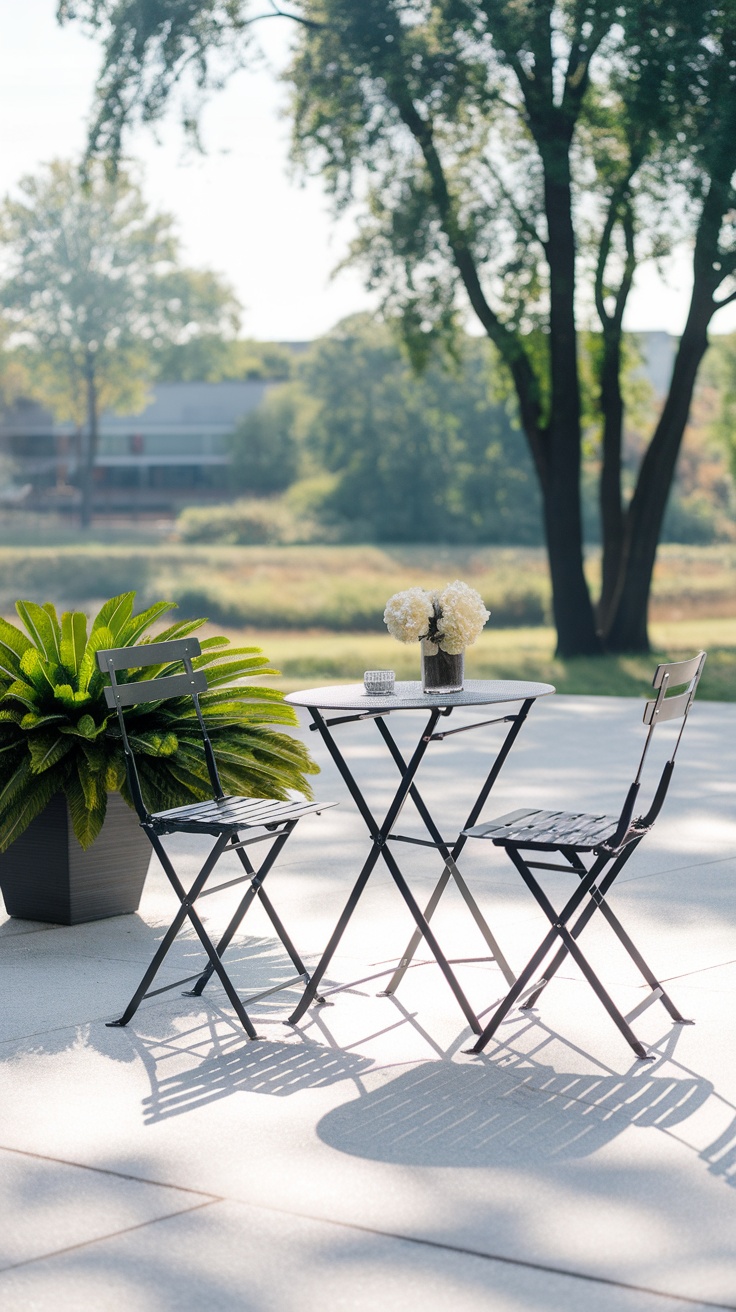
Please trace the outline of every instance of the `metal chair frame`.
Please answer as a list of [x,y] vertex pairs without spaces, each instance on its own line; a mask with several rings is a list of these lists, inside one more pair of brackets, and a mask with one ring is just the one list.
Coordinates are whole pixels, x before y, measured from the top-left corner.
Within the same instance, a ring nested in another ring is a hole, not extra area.
[[[688,661],[663,664],[656,668],[653,684],[658,696],[646,703],[643,720],[648,729],[637,772],[618,817],[522,809],[464,830],[466,837],[489,840],[505,850],[552,926],[496,1010],[469,1052],[481,1053],[516,1003],[523,1010],[531,1010],[568,955],[573,958],[620,1032],[640,1059],[649,1059],[649,1053],[631,1029],[631,1022],[655,1001],[661,1002],[675,1023],[689,1025],[639,952],[606,900],[612,885],[658,817],[669,788],[682,735],[707,655],[702,652]],[[647,997],[625,1016],[621,1013],[578,946],[577,939],[596,911],[600,911],[651,989]],[[655,728],[662,722],[681,718],[682,722],[671,754],[664,767],[647,814],[634,818],[644,764]],[[533,870],[575,873],[580,884],[558,913],[533,874]],[[541,977],[531,983],[557,941],[561,943]],[[529,858],[540,853],[551,853],[563,858],[567,864]],[[685,685],[685,691],[667,697],[668,690]],[[590,854],[590,865],[586,865],[582,854]]]
[[[262,885],[299,820],[308,813],[318,813],[336,803],[311,803],[228,796],[224,793],[198,696],[208,688],[205,672],[193,670],[192,660],[202,652],[198,639],[189,637],[97,652],[99,669],[110,676],[110,687],[104,688],[108,708],[116,710],[123,745],[128,785],[139,820],[181,905],[120,1019],[107,1023],[112,1027],[127,1026],[142,1001],[196,980],[194,987],[182,996],[200,996],[213,974],[217,975],[249,1039],[259,1038],[245,1006],[301,981],[308,986],[311,977]],[[152,814],[145,805],[140,780],[123,713],[125,707],[191,695],[202,736],[212,799]],[[223,964],[222,958],[255,898],[259,900],[297,973],[285,982],[241,1000]],[[191,923],[209,960],[204,970],[155,989],[149,988],[186,920]],[[178,832],[213,835],[215,842],[188,889],[184,887],[160,838]],[[218,943],[213,943],[194,907],[199,898],[244,883],[249,884]],[[185,672],[149,679],[118,683],[117,671],[171,663],[181,662]],[[211,887],[205,886],[221,856],[235,851],[245,873]],[[272,845],[257,868],[244,849],[270,839]],[[241,833],[256,829],[266,831],[242,838]]]

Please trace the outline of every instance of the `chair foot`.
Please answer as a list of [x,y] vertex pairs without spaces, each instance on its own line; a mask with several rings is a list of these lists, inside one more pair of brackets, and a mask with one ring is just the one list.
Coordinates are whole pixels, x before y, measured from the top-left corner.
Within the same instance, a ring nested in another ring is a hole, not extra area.
[[672,1023],[682,1025],[693,1025],[696,1023],[694,1019],[689,1019],[680,1017]]
[[124,1019],[121,1018],[104,1024],[109,1028],[120,1027],[126,1027],[127,1023]]

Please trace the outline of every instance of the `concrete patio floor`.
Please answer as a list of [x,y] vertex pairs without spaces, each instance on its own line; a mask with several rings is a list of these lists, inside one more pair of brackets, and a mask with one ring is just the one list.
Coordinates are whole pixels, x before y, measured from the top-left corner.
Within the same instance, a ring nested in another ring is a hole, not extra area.
[[[392,1309],[606,1312],[736,1306],[736,706],[701,702],[691,713],[666,809],[614,889],[612,904],[692,1025],[676,1026],[656,1003],[633,1024],[657,1060],[637,1061],[575,968],[564,968],[532,1014],[513,1012],[480,1058],[463,1054],[470,1032],[436,965],[416,964],[393,1000],[376,996],[405,946],[412,924],[386,869],[378,867],[328,973],[330,985],[351,985],[292,1029],[283,1022],[299,996],[297,988],[276,994],[253,1007],[261,1042],[248,1043],[217,983],[199,1001],[171,993],[144,1003],[128,1030],[105,1028],[128,999],[174,911],[174,897],[153,860],[139,914],[70,928],[7,920],[0,924],[0,1109],[0,1308],[15,1309],[257,1312]],[[487,815],[527,804],[617,809],[630,778],[641,739],[640,706],[631,700],[557,697],[537,703],[495,790]],[[365,831],[332,767],[309,734],[323,767],[316,794],[342,805],[301,823],[267,887],[308,962],[317,961],[368,845]],[[502,851],[469,843],[461,865],[514,969],[520,970],[547,925]],[[492,727],[434,744],[418,783],[449,836],[460,826],[500,730]],[[292,972],[259,907],[228,957],[233,978],[244,994],[266,988]],[[594,920],[584,935],[589,955],[625,1012],[647,992],[609,930]],[[372,724],[342,728],[348,756],[380,811],[395,781]],[[457,892],[448,891],[433,924],[450,957],[482,957],[485,948]],[[503,993],[498,967],[476,961],[457,968],[474,1006],[486,1012]],[[426,897],[441,867],[427,848],[395,848],[419,898]],[[203,960],[197,939],[187,931],[167,959],[160,983],[194,972]],[[228,920],[232,889],[201,904],[212,932]],[[197,870],[205,843],[168,839],[188,872]],[[390,721],[405,749],[417,741],[417,716],[409,712]],[[548,875],[545,887],[557,898],[570,888],[566,876]]]

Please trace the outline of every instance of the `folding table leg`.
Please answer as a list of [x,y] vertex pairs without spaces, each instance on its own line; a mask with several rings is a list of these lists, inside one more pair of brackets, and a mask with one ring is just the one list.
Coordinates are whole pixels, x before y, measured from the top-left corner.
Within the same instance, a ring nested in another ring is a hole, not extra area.
[[[512,984],[515,977],[468,887],[460,877],[456,863],[468,839],[462,833],[450,850],[443,842],[428,810],[416,788],[412,786],[410,795],[426,827],[434,839],[447,863],[424,911],[424,918],[429,922],[452,876],[508,984]],[[513,718],[513,722],[496,756],[475,802],[462,828],[467,829],[476,823],[504,764],[533,704],[533,700],[526,700]],[[395,993],[413,959],[421,941],[421,933],[417,929],[412,936],[383,994],[390,996]],[[377,725],[399,769],[406,769],[402,755],[384,723],[377,719]]]
[[407,767],[382,824],[377,823],[352,773],[343,758],[324,718],[316,708],[311,708],[310,712],[315,727],[319,732],[352,797],[367,826],[373,845],[332,936],[299,1004],[288,1020],[295,1025],[316,997],[318,986],[336,949],[386,841],[410,789],[414,776],[427,749],[429,736],[433,731],[440,714],[439,709],[431,709],[424,737],[420,741]]
[[320,961],[312,974],[306,989],[295,1010],[288,1018],[288,1023],[294,1025],[298,1022],[317,997],[317,990],[349,922],[377,861],[380,849],[374,845],[356,882]]
[[474,1033],[480,1033],[482,1027],[471,1007],[456,977],[443,953],[435,936],[412,894],[391,852],[384,846],[382,853],[392,875],[417,925],[417,930],[426,941]]

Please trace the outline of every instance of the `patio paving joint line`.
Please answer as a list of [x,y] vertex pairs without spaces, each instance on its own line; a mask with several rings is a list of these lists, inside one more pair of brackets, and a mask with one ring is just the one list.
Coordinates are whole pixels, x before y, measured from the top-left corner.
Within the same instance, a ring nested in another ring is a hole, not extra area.
[[0,1278],[10,1272],[86,1249],[94,1245],[132,1233],[163,1221],[174,1219],[211,1206],[224,1200],[216,1196],[186,1208],[141,1222],[71,1245],[16,1262],[0,1268]]
[[294,1211],[265,1204],[232,1199],[258,1209],[330,1225],[382,1238],[392,1239],[434,1249],[551,1275],[564,1277],[678,1302],[692,1307],[716,1309],[720,1312],[736,1312],[736,1304],[719,1302],[675,1293],[596,1274],[581,1272],[570,1269],[475,1249],[435,1239],[379,1229],[358,1223]]
[[176,1191],[205,1199],[208,1203],[225,1201],[225,1197],[208,1191],[153,1179],[117,1170],[113,1168],[98,1166],[23,1149],[0,1144],[0,1153],[5,1152],[20,1156],[87,1171],[153,1187]]
[[359,1224],[214,1194],[181,1185],[171,1184],[108,1168],[89,1165],[26,1150],[0,1145],[0,1151],[88,1171],[142,1184],[197,1196],[203,1200],[183,1209],[100,1236],[9,1265],[0,1270],[0,1277],[9,1271],[64,1255],[168,1220],[172,1220],[213,1205],[229,1201],[261,1210],[394,1240],[519,1268],[629,1291],[678,1302],[690,1306],[716,1309],[720,1312],[736,1312],[736,1305],[688,1296],[599,1275],[470,1248],[440,1240],[385,1230]]

